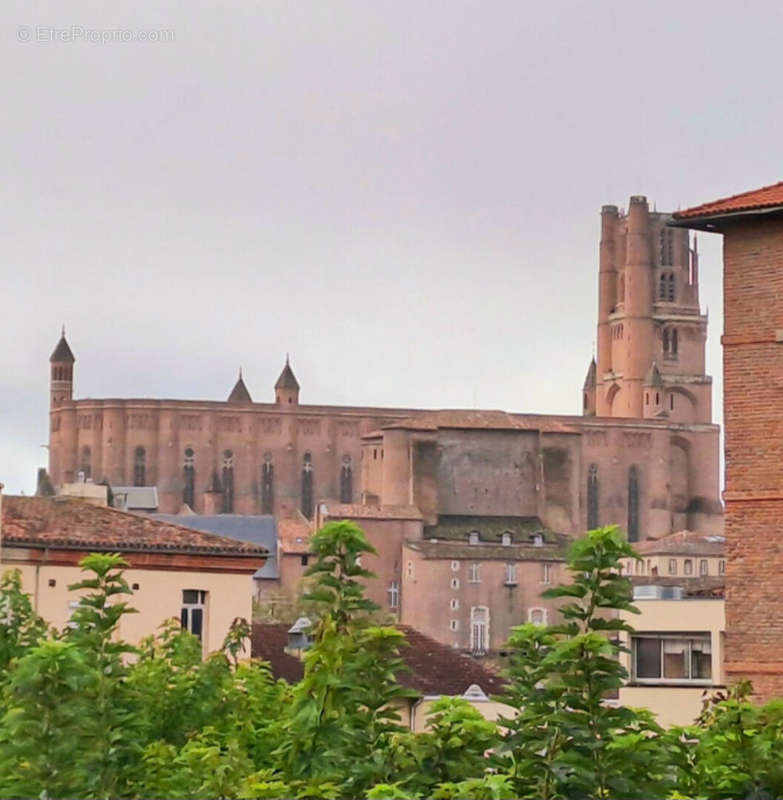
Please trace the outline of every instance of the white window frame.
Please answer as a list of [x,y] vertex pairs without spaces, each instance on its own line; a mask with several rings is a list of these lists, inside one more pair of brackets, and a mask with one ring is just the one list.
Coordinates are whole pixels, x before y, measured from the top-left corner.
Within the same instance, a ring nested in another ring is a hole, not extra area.
[[480,562],[473,562],[470,566],[469,583],[481,583],[481,572],[480,570],[481,566]]
[[480,544],[480,535],[478,531],[471,531],[468,538],[470,545],[476,545]]
[[[528,610],[528,622],[541,625],[547,625],[547,621],[548,617],[547,613],[547,609],[543,607],[533,607]],[[533,617],[536,612],[541,612],[541,622],[534,623]]]
[[453,597],[450,601],[450,610],[455,611],[459,609],[459,599]]
[[450,622],[450,631],[454,632],[459,630],[459,620],[455,619],[451,619]]
[[399,608],[400,592],[399,582],[395,580],[391,581],[387,590],[389,606],[389,608],[395,610]]
[[510,562],[505,564],[505,575],[504,584],[508,586],[514,586],[518,585],[517,570],[517,563]]
[[451,570],[454,571],[458,571],[460,568],[460,562],[457,560],[452,560],[451,563]]
[[708,559],[699,559],[699,576],[709,576],[709,564]]
[[551,563],[547,562],[542,562],[542,576],[541,583],[546,584],[546,585],[551,584]]
[[[197,636],[202,642],[206,642],[207,618],[207,604],[208,592],[204,590],[194,589],[183,589],[182,594],[180,620],[183,628]],[[194,611],[201,611],[200,633],[194,633]],[[197,592],[197,599],[194,601],[185,601],[185,592]]]
[[[470,646],[471,652],[475,655],[484,655],[489,650],[490,634],[490,614],[488,606],[472,606],[470,614]],[[478,618],[483,616],[483,620]]]
[[452,577],[450,583],[451,589],[454,590],[459,590],[460,586],[460,582],[459,578],[455,577]]
[[503,532],[502,535],[502,546],[510,546],[512,542],[512,537],[510,532]]

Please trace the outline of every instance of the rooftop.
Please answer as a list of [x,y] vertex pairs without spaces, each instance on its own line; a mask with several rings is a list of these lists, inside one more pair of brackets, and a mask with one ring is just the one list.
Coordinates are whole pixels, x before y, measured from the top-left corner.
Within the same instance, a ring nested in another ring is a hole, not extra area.
[[194,554],[243,556],[265,559],[268,550],[264,547],[198,531],[160,520],[111,508],[89,504],[81,500],[62,496],[53,498],[39,497],[4,496],[2,503],[2,544],[32,548],[54,548],[112,552],[181,552]]
[[725,553],[725,537],[721,535],[713,535],[687,530],[682,530],[654,540],[650,539],[638,543],[634,546],[641,555],[663,555],[667,556],[686,555],[723,557]]
[[[400,683],[425,695],[441,695],[460,696],[472,685],[477,684],[488,696],[502,691],[504,683],[500,676],[490,671],[473,659],[422,634],[409,626],[398,626],[400,631],[405,634],[409,647],[403,647],[401,655],[408,669],[399,674]],[[251,646],[252,656],[269,662],[274,676],[290,683],[298,682],[304,675],[304,666],[301,660],[283,651],[288,643],[289,624],[271,624],[253,623]]]
[[705,203],[674,213],[673,218],[675,225],[679,223],[685,226],[690,221],[696,222],[701,221],[706,224],[691,226],[709,229],[713,226],[707,224],[711,219],[715,222],[731,217],[756,213],[769,213],[773,211],[783,210],[783,181],[757,189],[748,191]]
[[409,520],[422,520],[422,515],[417,507],[404,505],[389,505],[377,506],[357,504],[345,504],[325,501],[326,511],[325,516],[331,519],[386,519]]

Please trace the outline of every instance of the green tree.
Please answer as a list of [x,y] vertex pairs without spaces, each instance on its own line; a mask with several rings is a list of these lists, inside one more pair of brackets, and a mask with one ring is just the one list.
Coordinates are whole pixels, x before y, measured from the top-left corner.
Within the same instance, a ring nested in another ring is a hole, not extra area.
[[306,573],[314,578],[314,587],[305,598],[318,604],[323,614],[314,627],[314,645],[306,652],[304,678],[295,690],[284,742],[280,751],[288,781],[316,778],[341,783],[346,796],[357,797],[368,787],[385,778],[391,768],[389,736],[403,731],[395,705],[418,694],[397,684],[396,674],[403,666],[398,652],[405,638],[395,629],[370,626],[368,616],[378,607],[364,596],[363,581],[375,576],[360,565],[361,555],[375,552],[358,526],[349,522],[329,523],[312,537],[310,546],[318,559]]
[[42,618],[35,613],[29,596],[22,589],[20,570],[11,570],[4,573],[0,581],[0,687],[8,679],[10,663],[15,659],[20,657],[45,638],[48,632],[48,627]]
[[567,601],[560,609],[564,623],[544,629],[529,625],[514,629],[509,644],[513,654],[509,674],[511,685],[504,701],[518,710],[516,718],[502,720],[508,731],[503,750],[511,760],[510,774],[519,797],[556,798],[647,798],[668,793],[670,772],[661,730],[650,714],[606,702],[627,680],[627,672],[617,658],[624,649],[619,640],[620,632],[633,633],[633,628],[619,616],[619,612],[639,613],[632,603],[631,581],[621,575],[621,560],[639,557],[614,526],[593,530],[572,544],[567,563],[573,582],[546,591],[543,596]]

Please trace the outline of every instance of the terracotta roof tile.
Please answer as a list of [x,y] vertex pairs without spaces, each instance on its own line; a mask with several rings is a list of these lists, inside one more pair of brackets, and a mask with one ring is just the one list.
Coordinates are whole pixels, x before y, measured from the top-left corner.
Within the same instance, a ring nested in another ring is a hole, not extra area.
[[635,546],[639,553],[645,555],[685,555],[722,557],[725,553],[725,537],[721,535],[711,535],[688,530],[682,530],[654,540],[650,539],[637,543]]
[[[503,691],[504,681],[500,676],[487,669],[475,660],[452,649],[430,638],[408,626],[398,626],[405,635],[410,647],[402,647],[402,657],[409,671],[399,673],[399,682],[426,695],[461,695],[473,684],[477,684],[488,696]],[[288,639],[289,624],[269,624],[255,623],[252,630],[251,647],[252,656],[269,662],[274,676],[295,684],[303,677],[304,669],[302,662],[297,658],[284,652]]]
[[390,505],[376,506],[356,504],[344,504],[327,501],[325,503],[327,510],[326,516],[331,519],[386,519],[409,520],[422,520],[422,514],[416,506],[406,506]]
[[748,191],[705,203],[674,213],[672,218],[679,220],[694,219],[709,216],[715,216],[756,209],[765,209],[777,207],[783,207],[783,181],[754,190]]
[[574,418],[573,424],[547,415],[529,415],[513,414],[498,410],[440,410],[431,412],[422,412],[406,419],[394,421],[382,428],[427,431],[434,431],[440,428],[500,430],[538,430],[568,432],[579,432],[577,425],[580,418]]
[[2,539],[4,544],[31,547],[58,547],[66,549],[109,551],[181,552],[263,558],[268,552],[266,548],[160,521],[144,516],[106,507],[95,506],[78,499],[63,497],[50,498],[38,497],[4,496],[2,500]]
[[287,553],[297,553],[306,554],[310,552],[309,543],[313,530],[312,524],[300,513],[298,518],[294,516],[286,518],[277,518],[278,541],[282,552]]

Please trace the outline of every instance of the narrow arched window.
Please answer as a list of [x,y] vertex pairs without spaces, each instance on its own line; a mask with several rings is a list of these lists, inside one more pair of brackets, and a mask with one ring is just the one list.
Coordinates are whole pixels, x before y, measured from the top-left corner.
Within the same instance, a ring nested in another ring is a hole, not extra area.
[[184,452],[183,479],[184,486],[183,491],[183,503],[187,505],[191,510],[194,510],[195,504],[195,458],[193,448],[186,448]]
[[662,342],[663,352],[665,355],[669,353],[670,345],[670,336],[669,329],[665,328],[662,333]]
[[470,642],[471,650],[474,655],[485,655],[489,647],[489,608],[485,606],[475,606],[471,608],[470,619],[471,626],[470,637]]
[[598,468],[596,464],[592,464],[589,469],[587,483],[587,526],[589,530],[596,529],[599,525],[598,500],[599,502],[598,483]]
[[136,486],[146,486],[146,452],[144,447],[139,446],[135,449],[134,458],[133,485]]
[[673,355],[678,355],[678,332],[676,328],[671,331],[671,351]]
[[223,454],[222,483],[223,488],[222,505],[222,513],[230,514],[234,512],[234,480],[233,451],[226,449]]
[[636,542],[639,538],[639,490],[638,471],[636,466],[632,466],[629,471],[628,486],[628,526],[627,530],[629,542]]
[[348,504],[352,502],[352,464],[350,455],[344,455],[340,476],[340,502]]
[[81,455],[79,471],[85,480],[89,480],[92,476],[91,463],[91,448],[88,446],[84,446],[81,451]]
[[261,482],[261,508],[262,514],[273,514],[274,506],[274,468],[271,454],[267,453],[262,467]]
[[675,285],[675,275],[671,272],[665,272],[660,275],[659,280],[658,296],[659,300],[667,302],[674,302],[676,296]]
[[301,480],[301,511],[307,519],[311,519],[313,515],[313,475],[312,458],[310,452],[305,452],[304,457]]

